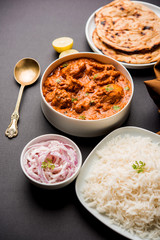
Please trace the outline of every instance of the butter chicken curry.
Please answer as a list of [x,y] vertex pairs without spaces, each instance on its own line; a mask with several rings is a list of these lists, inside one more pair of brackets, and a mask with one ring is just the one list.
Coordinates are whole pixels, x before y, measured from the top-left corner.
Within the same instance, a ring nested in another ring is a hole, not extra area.
[[116,113],[122,109],[128,102],[132,92],[131,87],[131,83],[121,72],[117,71],[113,65],[105,64],[98,62],[93,59],[81,58],[68,61],[57,67],[47,78],[43,84],[43,94],[47,102],[57,111],[69,117],[84,120],[95,120],[105,118],[110,116]]

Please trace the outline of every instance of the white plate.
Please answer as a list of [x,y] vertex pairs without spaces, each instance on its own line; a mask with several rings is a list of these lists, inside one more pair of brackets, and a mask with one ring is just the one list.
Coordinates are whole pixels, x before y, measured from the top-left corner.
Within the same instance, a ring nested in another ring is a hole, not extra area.
[[92,208],[90,208],[83,198],[82,190],[84,185],[85,185],[85,180],[93,163],[98,157],[96,154],[97,150],[99,150],[105,146],[107,142],[114,138],[118,135],[124,136],[125,134],[129,134],[132,136],[136,136],[149,137],[151,138],[153,142],[160,142],[160,136],[154,133],[144,129],[135,127],[124,127],[116,130],[112,132],[108,135],[94,148],[85,161],[80,171],[80,173],[76,181],[76,193],[79,200],[84,207],[94,216],[104,224],[113,230],[122,235],[130,239],[135,240],[143,240],[136,235],[133,235],[119,226],[112,224],[111,225],[110,219],[106,216],[99,213],[96,209]]
[[[92,40],[92,35],[95,28],[95,24],[94,19],[95,13],[101,9],[102,8],[99,8],[90,16],[86,24],[85,31],[86,37],[89,45],[94,52],[98,53],[103,54],[98,48],[96,48]],[[131,69],[140,69],[152,67],[155,63],[155,62],[147,64],[132,64],[121,62],[126,68]],[[160,17],[160,7],[157,6],[152,4],[140,1],[137,2],[141,4],[142,4],[150,9],[156,14]],[[135,2],[134,0],[133,2]]]

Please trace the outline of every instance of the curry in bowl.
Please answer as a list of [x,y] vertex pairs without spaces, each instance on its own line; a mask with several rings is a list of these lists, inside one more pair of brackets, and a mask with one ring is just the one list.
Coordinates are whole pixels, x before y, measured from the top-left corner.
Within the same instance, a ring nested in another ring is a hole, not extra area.
[[77,59],[71,60],[61,64],[53,70],[43,83],[42,87],[43,95],[48,103],[57,111],[69,117],[84,120],[93,120],[102,119],[113,115],[123,109],[128,102],[132,94],[132,89],[130,81],[119,71],[112,65],[110,64],[101,63],[93,59],[89,58],[81,58]]

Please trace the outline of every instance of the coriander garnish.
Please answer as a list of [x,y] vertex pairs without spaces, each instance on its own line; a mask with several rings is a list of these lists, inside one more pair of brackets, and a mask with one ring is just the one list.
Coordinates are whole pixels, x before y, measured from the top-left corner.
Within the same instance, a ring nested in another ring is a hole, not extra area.
[[72,102],[77,101],[79,100],[76,98],[72,98]]
[[133,169],[135,169],[137,173],[144,172],[145,166],[147,164],[143,163],[145,162],[139,161],[139,164],[136,160],[135,162],[136,163],[132,165]]
[[87,118],[83,115],[79,116],[80,119],[85,120]]
[[111,91],[115,88],[111,87],[109,86],[111,85],[107,85],[105,89],[107,92]]
[[124,88],[127,92],[129,89],[128,85],[127,87]]
[[98,74],[95,74],[93,77],[94,81],[98,76]]
[[85,95],[88,96],[89,94],[90,93],[86,92]]
[[118,111],[121,107],[117,105],[114,105],[113,108],[115,111]]
[[56,82],[59,83],[62,81],[60,79],[56,79]]
[[63,68],[68,66],[68,63],[66,63],[62,65]]
[[41,167],[45,169],[48,168],[52,170],[56,167],[55,166],[52,161],[52,159],[46,158],[46,159],[43,163],[42,161]]

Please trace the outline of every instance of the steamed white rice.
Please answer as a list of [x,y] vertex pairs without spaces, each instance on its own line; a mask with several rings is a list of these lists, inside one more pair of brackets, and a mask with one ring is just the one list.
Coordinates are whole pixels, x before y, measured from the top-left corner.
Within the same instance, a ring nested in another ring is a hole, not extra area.
[[[150,138],[126,135],[122,137],[118,136],[107,143],[105,147],[97,152],[98,158],[94,163],[86,180],[86,183],[83,190],[85,201],[87,201],[90,207],[96,208],[99,213],[106,214],[114,223],[119,225],[134,234],[134,233],[138,234],[140,238],[160,239],[160,145],[157,143],[153,143]],[[136,162],[142,161],[146,164],[143,172],[139,173],[131,166]]]

